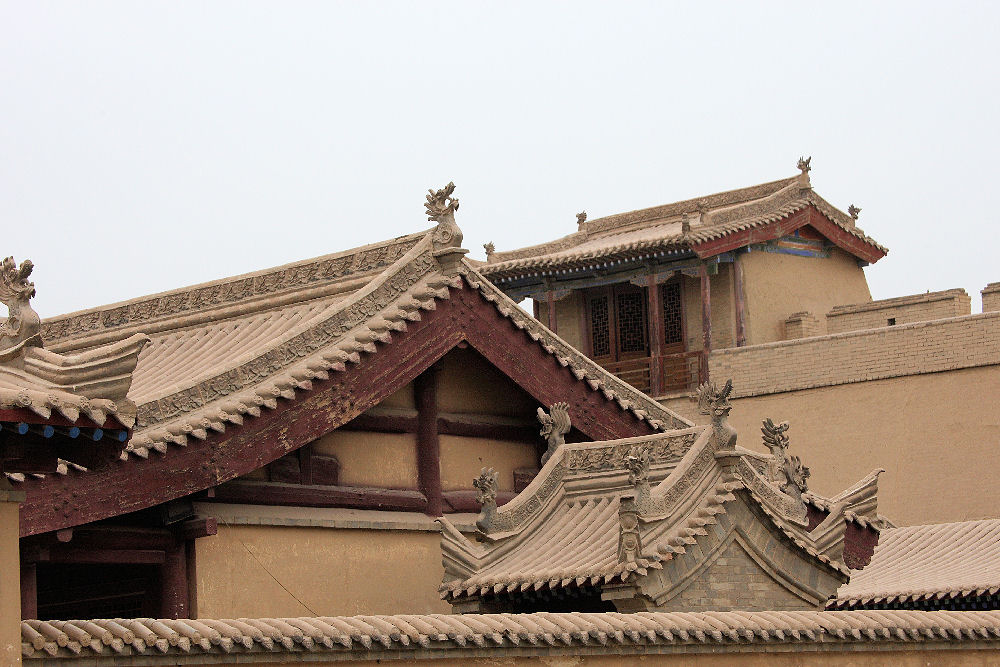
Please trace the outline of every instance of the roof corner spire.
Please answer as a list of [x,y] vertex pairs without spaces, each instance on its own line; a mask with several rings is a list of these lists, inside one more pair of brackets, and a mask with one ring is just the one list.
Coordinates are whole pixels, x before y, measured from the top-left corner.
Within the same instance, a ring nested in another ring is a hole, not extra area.
[[797,168],[801,171],[798,177],[800,188],[803,189],[811,189],[811,184],[809,174],[810,169],[811,171],[811,156],[807,157],[800,156],[797,163]]
[[455,221],[455,213],[459,207],[459,200],[451,196],[455,189],[455,185],[452,181],[445,187],[436,191],[431,188],[426,196],[425,208],[429,219],[438,223],[432,235],[434,254],[446,275],[456,273],[461,257],[469,251],[461,247],[464,235]]

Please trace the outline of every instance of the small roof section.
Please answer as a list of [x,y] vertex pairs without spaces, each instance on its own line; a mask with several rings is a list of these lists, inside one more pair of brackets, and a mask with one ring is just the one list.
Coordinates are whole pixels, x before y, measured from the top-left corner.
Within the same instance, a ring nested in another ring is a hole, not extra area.
[[992,595],[1000,591],[1000,519],[901,527],[883,530],[869,565],[860,571],[852,572],[850,581],[838,590],[834,608],[860,608],[872,605],[897,605],[901,603]]
[[[558,269],[583,268],[595,263],[646,255],[690,252],[702,258],[708,258],[733,249],[779,237],[807,224],[812,224],[822,234],[846,251],[867,262],[875,262],[889,251],[857,227],[855,217],[837,209],[812,190],[806,162],[802,173],[794,177],[659,206],[584,221],[577,232],[551,242],[506,252],[493,252],[480,270],[492,280],[505,279]],[[794,214],[810,207],[815,214],[788,220]]]

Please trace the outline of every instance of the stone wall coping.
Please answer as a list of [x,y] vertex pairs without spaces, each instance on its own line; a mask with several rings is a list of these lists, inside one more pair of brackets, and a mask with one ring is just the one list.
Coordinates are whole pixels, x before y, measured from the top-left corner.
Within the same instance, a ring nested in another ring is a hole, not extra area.
[[989,320],[991,319],[1000,320],[1000,311],[989,312],[895,325],[891,327],[884,326],[870,329],[862,329],[797,339],[764,343],[748,346],[711,350],[711,356],[745,355],[764,349],[789,347],[799,345],[814,344],[826,340],[843,339],[855,337],[886,335],[891,335],[895,332],[931,327],[943,326],[961,321]]
[[854,313],[874,311],[890,308],[950,299],[955,297],[962,296],[969,297],[964,288],[954,288],[946,290],[891,298],[857,304],[849,304],[834,306],[826,317],[834,317]]
[[992,282],[987,285],[981,292],[981,294],[997,293],[1000,292],[1000,282]]

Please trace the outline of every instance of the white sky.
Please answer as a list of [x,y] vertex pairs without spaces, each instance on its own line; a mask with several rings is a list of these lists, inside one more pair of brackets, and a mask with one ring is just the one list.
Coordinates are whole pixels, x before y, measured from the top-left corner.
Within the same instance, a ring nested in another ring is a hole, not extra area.
[[427,228],[422,204],[425,190],[455,180],[466,244],[479,259],[489,239],[502,251],[574,232],[576,212],[586,208],[591,218],[791,176],[799,154],[813,155],[812,185],[842,211],[853,202],[863,208],[859,224],[891,253],[867,271],[874,298],[964,286],[979,310],[979,289],[1000,277],[997,209],[1000,9],[998,3],[619,3],[369,3],[0,2],[0,254],[35,261],[36,310],[47,316],[307,258]]

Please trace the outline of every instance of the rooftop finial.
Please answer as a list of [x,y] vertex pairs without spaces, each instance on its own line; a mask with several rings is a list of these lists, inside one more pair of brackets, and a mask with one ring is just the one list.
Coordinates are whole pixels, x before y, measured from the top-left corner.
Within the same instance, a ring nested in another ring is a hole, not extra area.
[[811,155],[808,158],[800,156],[797,163],[797,167],[804,175],[811,170]]
[[587,215],[586,211],[582,211],[576,214],[578,226],[581,230],[582,229],[587,219]]
[[862,209],[852,204],[848,208],[848,213],[854,221],[858,221],[857,220]]
[[769,417],[763,420],[761,429],[764,443],[770,450],[772,455],[771,474],[772,481],[779,486],[784,493],[801,502],[801,494],[808,490],[806,480],[810,475],[809,468],[802,465],[798,456],[788,456],[789,438],[786,434],[789,428],[788,422],[774,423]]
[[495,244],[491,241],[483,245],[484,251],[485,249],[487,261],[490,261],[492,256],[495,252]]
[[496,500],[498,489],[498,473],[492,468],[483,467],[481,471],[479,477],[473,480],[473,485],[477,490],[477,500],[481,506],[481,512],[476,524],[481,532],[488,534],[495,519],[497,508]]
[[727,422],[728,415],[732,408],[728,398],[733,389],[732,379],[728,379],[726,383],[721,390],[712,382],[707,382],[698,387],[699,408],[701,413],[710,416],[715,434],[715,445],[717,449],[730,449],[736,445],[737,433]]
[[467,251],[461,247],[463,239],[463,233],[455,221],[455,212],[459,207],[459,200],[451,196],[455,189],[455,184],[450,182],[445,187],[436,191],[431,188],[426,196],[425,207],[429,220],[437,222],[439,226],[434,230],[432,238],[434,253],[446,274],[456,270],[460,259]]
[[548,414],[540,406],[537,411],[537,417],[542,426],[539,434],[547,440],[547,449],[540,460],[543,466],[559,446],[565,443],[565,434],[571,430],[571,422],[568,412],[568,404],[564,402],[558,402],[551,406]]
[[7,320],[0,324],[0,351],[23,346],[41,346],[40,329],[40,318],[30,305],[30,300],[36,293],[34,283],[27,281],[34,267],[30,260],[25,260],[18,266],[12,257],[6,257],[0,265],[0,302],[7,306],[9,312]]

